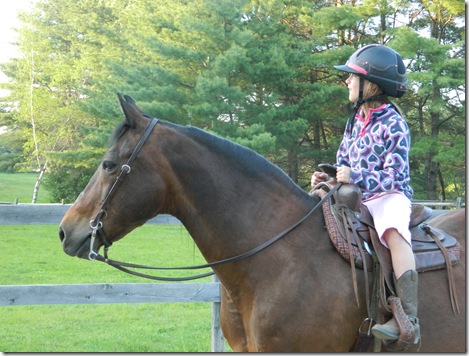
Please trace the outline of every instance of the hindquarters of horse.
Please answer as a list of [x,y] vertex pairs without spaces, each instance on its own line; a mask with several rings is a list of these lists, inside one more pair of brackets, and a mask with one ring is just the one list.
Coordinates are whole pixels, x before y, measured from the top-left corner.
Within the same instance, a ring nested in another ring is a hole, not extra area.
[[451,304],[448,283],[448,274],[446,269],[419,273],[419,296],[418,315],[420,320],[422,343],[421,352],[467,352],[466,341],[466,293],[465,240],[466,225],[465,220],[465,209],[458,209],[447,214],[439,216],[429,221],[430,225],[440,228],[458,239],[461,249],[460,262],[453,266],[459,309],[459,313],[454,313]]

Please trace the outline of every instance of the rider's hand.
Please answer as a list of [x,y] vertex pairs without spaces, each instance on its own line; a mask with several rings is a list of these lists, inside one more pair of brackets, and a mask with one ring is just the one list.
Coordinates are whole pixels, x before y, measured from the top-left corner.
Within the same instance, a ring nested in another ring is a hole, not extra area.
[[311,187],[314,189],[316,185],[322,182],[329,180],[329,175],[323,172],[317,171],[315,172],[314,172],[311,178]]
[[341,166],[337,168],[337,175],[336,173],[337,182],[344,183],[348,184],[350,181],[351,168],[347,166]]

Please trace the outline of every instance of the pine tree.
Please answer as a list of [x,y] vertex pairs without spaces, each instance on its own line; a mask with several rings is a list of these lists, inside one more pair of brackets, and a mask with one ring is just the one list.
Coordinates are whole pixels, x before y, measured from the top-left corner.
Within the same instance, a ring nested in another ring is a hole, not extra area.
[[285,170],[294,180],[308,191],[310,175],[322,161],[332,163],[350,110],[343,76],[332,65],[343,64],[357,48],[370,43],[383,43],[397,50],[404,57],[409,69],[409,92],[397,103],[405,109],[412,132],[411,175],[416,197],[434,199],[440,195],[453,198],[465,192],[464,125],[464,6],[457,0],[420,1],[354,0],[163,0],[126,0],[111,2],[96,0],[37,0],[34,11],[24,14],[19,43],[23,57],[1,66],[12,80],[10,97],[1,99],[4,113],[0,118],[11,128],[8,137],[23,145],[23,161],[15,165],[15,169],[41,168],[47,163],[47,180],[57,199],[73,200],[82,189],[96,167],[106,146],[106,138],[110,131],[122,118],[116,99],[116,92],[128,93],[149,115],[177,123],[195,125],[255,149]]

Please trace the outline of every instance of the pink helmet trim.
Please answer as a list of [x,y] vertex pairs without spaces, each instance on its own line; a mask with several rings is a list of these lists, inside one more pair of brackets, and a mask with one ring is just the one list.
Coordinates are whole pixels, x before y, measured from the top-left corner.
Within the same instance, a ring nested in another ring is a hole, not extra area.
[[354,63],[349,62],[345,64],[347,65],[346,66],[354,70],[363,75],[367,75],[367,71],[363,68],[359,66]]

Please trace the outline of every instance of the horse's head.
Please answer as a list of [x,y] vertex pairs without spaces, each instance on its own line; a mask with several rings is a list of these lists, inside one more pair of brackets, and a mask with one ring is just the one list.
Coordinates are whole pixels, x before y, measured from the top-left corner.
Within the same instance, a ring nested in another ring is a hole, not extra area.
[[[125,115],[125,119],[115,130],[111,138],[114,143],[104,156],[102,161],[91,180],[61,221],[59,232],[64,251],[70,255],[88,259],[91,241],[94,241],[93,250],[98,251],[103,244],[111,243],[121,238],[159,212],[165,198],[165,183],[159,174],[159,170],[154,167],[156,163],[150,142],[154,137],[152,129],[149,125],[153,122],[135,104],[130,97],[119,95],[120,104]],[[95,226],[96,239],[90,237]]]

